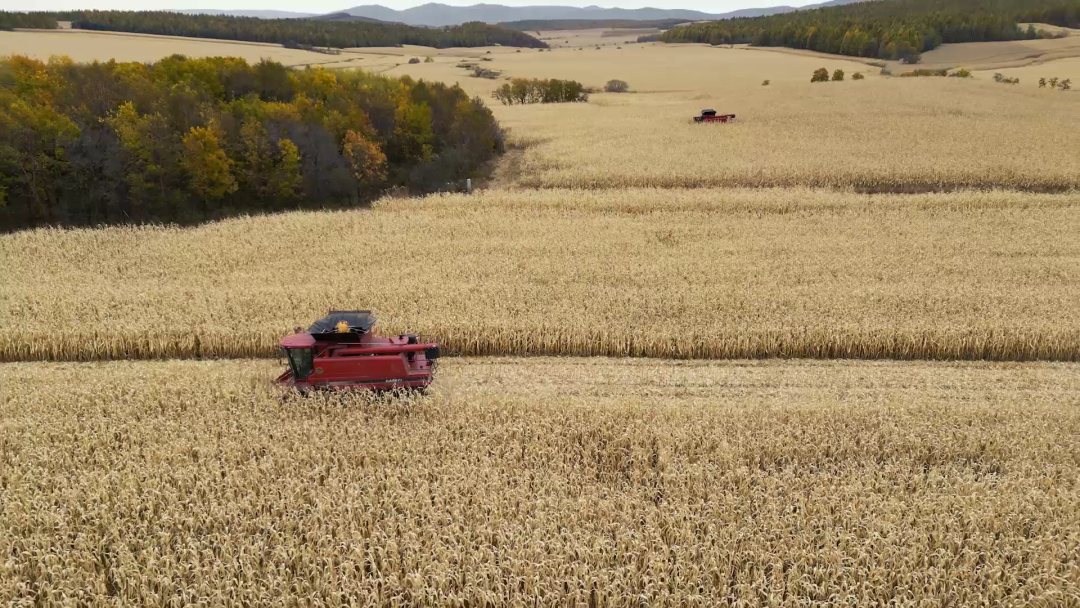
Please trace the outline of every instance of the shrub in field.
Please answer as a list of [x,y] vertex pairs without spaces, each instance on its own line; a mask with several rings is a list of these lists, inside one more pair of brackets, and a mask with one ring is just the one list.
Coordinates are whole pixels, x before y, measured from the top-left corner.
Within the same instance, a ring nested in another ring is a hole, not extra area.
[[815,70],[811,78],[811,82],[827,82],[829,79],[829,71],[825,68],[820,68]]
[[588,90],[579,82],[570,80],[550,79],[532,79],[514,78],[511,83],[504,84],[492,93],[492,97],[505,105],[543,103],[588,102]]
[[431,56],[426,56],[424,62],[427,63],[432,63],[434,62],[434,58]]
[[408,60],[409,65],[410,64],[418,64],[422,61],[417,57],[413,57]]
[[629,86],[627,82],[620,80],[614,79],[608,81],[605,85],[604,90],[605,92],[616,93],[621,93],[629,91]]
[[837,69],[833,72],[831,80],[834,81],[843,81],[845,77],[845,73],[842,69]]
[[966,68],[962,68],[954,72],[948,76],[959,78],[972,78],[972,72]]
[[472,73],[471,76],[475,78],[496,79],[501,75],[500,71],[486,69],[479,66],[473,66],[471,69]]
[[1049,85],[1051,89],[1057,88],[1058,81],[1059,81],[1058,77],[1053,77],[1048,80]]
[[[0,88],[0,231],[39,225],[78,225],[137,222],[196,222],[230,215],[311,206],[356,205],[388,187],[401,186],[424,192],[438,183],[467,176],[502,150],[503,135],[489,109],[456,86],[385,77],[360,71],[292,70],[268,59],[252,65],[240,58],[191,58],[175,55],[154,63],[114,63],[77,64],[63,58],[47,62],[16,56],[0,61],[0,73],[10,86]],[[377,150],[386,163],[371,175],[356,177],[343,153],[346,140],[359,137]]]
[[865,76],[861,73],[857,72],[852,75],[852,80],[864,80]]
[[948,76],[948,69],[918,69],[903,73],[899,76],[904,77],[943,77]]
[[1071,88],[1071,79],[1066,79],[1062,81],[1061,81],[1059,87],[1060,85],[1061,90],[1066,91],[1070,90]]
[[1045,88],[1047,85],[1047,80],[1045,77],[1041,77],[1043,78],[1040,78],[1038,84],[1039,84],[1039,88]]
[[770,85],[770,81],[771,80],[767,79],[762,82],[762,86],[768,86]]

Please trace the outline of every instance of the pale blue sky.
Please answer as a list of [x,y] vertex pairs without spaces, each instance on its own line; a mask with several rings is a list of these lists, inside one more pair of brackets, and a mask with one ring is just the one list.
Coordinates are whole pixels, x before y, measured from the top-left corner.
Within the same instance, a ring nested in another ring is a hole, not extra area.
[[[276,10],[315,13],[325,13],[364,4],[379,4],[400,10],[425,3],[430,0],[306,0],[302,2],[295,0],[0,0],[0,9],[20,11],[27,10],[67,10],[90,9],[135,10],[178,9]],[[745,8],[754,8],[780,5],[801,6],[821,0],[760,0],[620,0],[616,2],[603,2],[592,0],[489,0],[485,3],[514,6],[533,5],[588,6],[595,5],[604,7],[639,8],[648,6],[669,9],[690,9],[713,13],[722,13]],[[467,5],[476,4],[477,0],[437,0],[442,3],[452,5]]]

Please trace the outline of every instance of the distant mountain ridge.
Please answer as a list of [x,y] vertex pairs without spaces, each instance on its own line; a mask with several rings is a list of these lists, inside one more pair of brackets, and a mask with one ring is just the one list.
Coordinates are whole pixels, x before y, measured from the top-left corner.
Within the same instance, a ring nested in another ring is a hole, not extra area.
[[345,12],[338,12],[317,16],[309,18],[316,20],[331,21],[358,21],[374,23],[388,23],[384,21],[368,17],[352,15]]
[[597,6],[578,7],[553,5],[509,6],[494,4],[479,4],[468,6],[454,6],[438,3],[429,3],[406,9],[398,10],[380,5],[362,5],[323,15],[313,13],[265,10],[236,10],[190,9],[172,11],[180,13],[236,16],[272,19],[295,18],[316,18],[328,20],[347,20],[349,16],[363,20],[432,27],[448,26],[477,21],[493,24],[520,21],[579,20],[630,20],[653,21],[668,19],[695,21],[764,16],[865,1],[868,0],[832,0],[799,8],[785,5],[745,9],[716,14],[686,9],[664,9],[648,7],[636,9],[604,8]]
[[563,6],[510,6],[491,4],[479,4],[468,6],[453,6],[437,3],[429,3],[400,11],[379,5],[361,5],[341,11],[352,15],[412,25],[437,26],[454,25],[471,21],[482,21],[490,24],[529,20],[650,20],[677,19],[693,21],[763,16],[852,3],[867,0],[831,0],[827,2],[802,7],[778,6],[738,10],[726,13],[714,14],[685,9],[664,9],[648,7],[636,9],[604,8],[596,6],[579,7]]

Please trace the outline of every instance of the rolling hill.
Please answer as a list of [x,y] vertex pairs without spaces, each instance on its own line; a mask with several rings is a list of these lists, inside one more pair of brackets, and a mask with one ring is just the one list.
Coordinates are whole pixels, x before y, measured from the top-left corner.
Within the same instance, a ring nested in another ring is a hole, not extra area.
[[604,8],[597,6],[588,6],[583,8],[566,6],[509,6],[493,4],[478,4],[470,6],[453,6],[437,3],[429,3],[399,11],[380,5],[365,5],[357,6],[341,11],[351,15],[411,25],[436,26],[455,25],[472,21],[480,21],[488,23],[503,23],[521,21],[588,20],[622,20],[649,21],[673,19],[692,21],[697,21],[773,15],[795,11],[851,3],[863,0],[833,0],[825,3],[801,7],[781,6],[737,10],[729,13],[715,14],[683,9],[664,9],[647,7],[638,9]]

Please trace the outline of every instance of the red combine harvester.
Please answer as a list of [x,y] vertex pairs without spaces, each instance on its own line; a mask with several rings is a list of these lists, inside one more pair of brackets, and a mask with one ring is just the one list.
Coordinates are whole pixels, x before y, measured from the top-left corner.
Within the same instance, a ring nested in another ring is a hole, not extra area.
[[305,332],[298,332],[282,338],[279,344],[288,361],[289,369],[277,378],[277,384],[297,388],[302,392],[313,389],[342,390],[366,389],[378,391],[398,389],[423,389],[432,383],[436,359],[441,355],[439,344],[421,343],[415,335],[401,335],[394,337],[382,337],[369,333],[376,320],[370,311],[330,311],[326,317],[317,321]]
[[695,123],[723,123],[734,122],[736,117],[735,114],[717,115],[716,110],[710,109],[703,109],[699,116],[692,117]]

